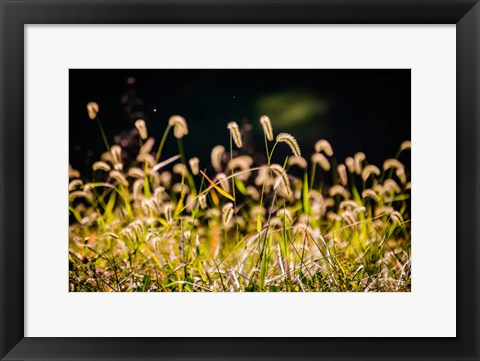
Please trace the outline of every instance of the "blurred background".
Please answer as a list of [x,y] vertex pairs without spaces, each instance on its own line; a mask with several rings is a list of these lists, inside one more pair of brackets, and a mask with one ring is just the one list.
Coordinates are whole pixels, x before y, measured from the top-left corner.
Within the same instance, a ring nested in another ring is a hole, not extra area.
[[[128,147],[138,145],[138,138],[134,130],[134,121],[140,118],[146,120],[150,136],[155,137],[158,145],[171,115],[181,114],[188,122],[189,134],[183,139],[187,157],[198,156],[202,167],[209,163],[211,147],[222,143],[228,150],[229,142],[228,121],[236,121],[243,129],[245,148],[241,151],[262,157],[264,146],[263,133],[258,119],[264,114],[270,116],[275,135],[282,131],[290,133],[297,138],[304,157],[308,160],[318,139],[327,139],[331,144],[338,162],[359,151],[365,152],[370,163],[381,165],[384,160],[395,155],[401,142],[411,138],[411,81],[409,69],[348,70],[300,69],[275,70],[255,69],[188,70],[180,69],[143,69],[139,70],[107,69],[72,69],[69,74],[69,118],[70,164],[85,174],[90,174],[91,164],[97,160],[105,148],[97,123],[87,117],[86,104],[92,100],[100,105],[99,117],[111,144],[118,143]],[[177,154],[176,142],[171,134],[162,158]],[[289,153],[287,147],[278,147],[278,159]]]

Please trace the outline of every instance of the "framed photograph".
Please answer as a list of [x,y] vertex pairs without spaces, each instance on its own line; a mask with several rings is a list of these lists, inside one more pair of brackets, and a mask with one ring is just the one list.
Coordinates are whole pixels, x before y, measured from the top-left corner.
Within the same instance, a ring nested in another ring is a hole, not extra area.
[[0,356],[2,360],[188,359],[453,360],[479,360],[478,264],[480,13],[479,1],[263,1],[101,1],[0,1],[2,30],[1,53],[0,261],[1,267]]

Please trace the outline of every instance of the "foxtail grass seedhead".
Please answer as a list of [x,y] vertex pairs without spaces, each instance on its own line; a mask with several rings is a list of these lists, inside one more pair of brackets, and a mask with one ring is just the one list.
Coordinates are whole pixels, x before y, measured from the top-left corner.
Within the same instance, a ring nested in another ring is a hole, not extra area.
[[145,163],[150,167],[153,167],[155,164],[155,159],[151,154],[143,153],[139,153],[136,159],[138,162]]
[[170,204],[166,204],[164,208],[164,215],[166,220],[169,224],[173,222],[173,206]]
[[339,185],[335,185],[331,187],[329,191],[329,195],[332,197],[339,195],[343,197],[344,199],[348,199],[349,198],[349,194],[347,190],[343,187]]
[[123,186],[128,187],[129,184],[127,180],[124,175],[120,172],[116,170],[112,170],[109,174],[109,176],[115,180],[120,184]]
[[69,191],[72,191],[79,187],[83,186],[83,181],[79,179],[73,179],[69,184]]
[[329,211],[327,214],[327,219],[332,222],[334,222],[341,221],[342,219],[339,215],[332,211]]
[[274,171],[280,178],[285,188],[287,195],[290,195],[292,192],[290,184],[287,173],[286,172],[280,165],[276,164],[272,164],[271,166],[270,164],[270,169]]
[[111,148],[112,159],[113,159],[114,164],[121,164],[122,162],[122,148],[118,145],[113,145]]
[[212,149],[211,154],[211,162],[213,167],[217,172],[221,171],[222,168],[221,163],[222,157],[225,152],[225,148],[221,145],[217,145]]
[[330,157],[333,156],[333,152],[332,148],[330,144],[327,140],[322,139],[322,140],[317,141],[314,148],[317,153],[323,152],[328,156]]
[[174,131],[174,136],[179,139],[188,134],[188,127],[186,121],[183,117],[178,115],[175,115],[169,118],[169,125],[173,127]]
[[206,212],[207,219],[208,218],[218,219],[221,215],[221,211],[216,208],[209,208]]
[[228,226],[232,218],[233,214],[233,205],[231,202],[224,204],[222,211],[222,222],[224,226]]
[[268,167],[267,166],[263,166],[258,170],[258,174],[256,178],[255,179],[255,184],[258,186],[260,186],[264,184],[269,185],[269,180],[270,180]]
[[340,201],[339,208],[342,209],[349,209],[354,210],[362,206],[359,205],[359,204],[352,200],[345,200],[341,202]]
[[146,174],[149,176],[153,187],[155,188],[160,186],[161,180],[159,173],[150,168],[146,170]]
[[201,209],[206,209],[207,207],[207,198],[205,194],[203,194],[198,197],[198,203]]
[[193,175],[198,175],[199,171],[199,159],[196,157],[194,157],[189,160],[189,164]]
[[378,202],[380,201],[380,199],[378,195],[374,190],[370,189],[364,189],[362,193],[362,198],[370,198]]
[[253,160],[250,156],[244,155],[243,155],[232,159],[228,164],[228,169],[231,170],[237,169],[245,170],[249,169],[252,165],[253,164]]
[[229,122],[227,126],[227,127],[229,130],[232,138],[235,144],[238,148],[241,148],[243,144],[242,141],[241,135],[238,124],[235,122]]
[[279,142],[283,142],[287,144],[290,148],[294,156],[300,157],[301,153],[300,148],[295,138],[291,135],[287,133],[281,133],[277,135],[276,141]]
[[161,203],[165,200],[168,199],[168,195],[165,192],[165,188],[161,186],[158,186],[154,191],[154,196],[157,200],[160,204]]
[[397,194],[401,193],[401,190],[398,184],[392,179],[388,179],[384,181],[383,186],[386,191],[392,193],[397,193]]
[[145,177],[145,174],[143,170],[137,167],[133,167],[128,170],[127,175],[133,178],[142,179]]
[[288,158],[288,164],[291,168],[293,166],[297,166],[303,169],[306,169],[308,165],[306,160],[302,157],[299,157],[293,156]]
[[324,171],[329,171],[331,167],[329,162],[328,160],[323,154],[319,153],[314,153],[311,158],[311,159],[314,164],[318,164]]
[[380,172],[379,168],[374,165],[367,165],[363,170],[361,175],[364,182],[368,181],[367,180],[372,174],[378,177],[379,175],[380,177]]
[[69,195],[69,202],[72,203],[75,199],[80,198],[82,198],[87,200],[90,202],[92,202],[92,197],[90,193],[88,192],[83,191],[79,190],[78,190],[71,192]]
[[347,185],[348,181],[346,167],[344,164],[340,164],[339,166],[338,164],[337,170],[340,181],[340,182],[343,186]]
[[355,174],[356,172],[359,176],[361,174],[362,170],[362,162],[366,159],[366,155],[362,152],[359,152],[355,154],[354,158],[354,162]]
[[404,169],[397,169],[396,172],[397,177],[398,177],[402,184],[405,184],[407,181],[406,175]]
[[144,186],[144,179],[139,179],[135,180],[132,187],[132,191],[133,199],[135,200],[139,200],[141,199],[143,195],[142,191]]
[[91,182],[87,183],[84,186],[83,190],[86,191],[90,191],[95,188],[93,183],[89,183]]
[[148,154],[151,152],[155,142],[154,138],[148,138],[145,143],[144,143],[140,149],[139,153],[142,154]]
[[112,155],[111,151],[107,151],[103,153],[102,153],[100,157],[101,160],[105,162],[107,162],[112,165],[116,164],[115,163],[115,162]]
[[171,172],[165,171],[160,174],[160,179],[161,183],[165,188],[169,188],[171,184],[172,176]]
[[381,184],[376,184],[373,186],[373,190],[380,196],[383,196],[387,191],[383,185]]
[[386,171],[392,168],[396,169],[396,171],[400,172],[404,172],[404,166],[401,162],[396,159],[394,159],[392,158],[385,161],[383,165],[384,170]]
[[411,148],[411,141],[409,140],[405,140],[407,141],[402,142],[400,146],[400,151],[410,150]]
[[309,199],[313,202],[322,203],[322,204],[324,203],[324,199],[321,193],[318,191],[314,189],[310,189],[308,193],[308,195]]
[[353,226],[357,223],[357,219],[355,213],[352,211],[345,211],[343,212],[342,212],[341,216],[344,222],[348,224],[349,226]]
[[183,196],[189,193],[189,189],[190,190],[188,185],[183,183],[175,183],[172,187],[171,189],[173,193],[177,193],[183,195]]
[[252,165],[253,164],[253,160],[250,156],[244,155],[243,155],[232,159],[228,164],[228,169],[233,172],[233,171],[237,169],[239,170],[238,174],[236,174],[236,179],[238,179],[244,181],[248,180],[250,176],[251,172],[248,171]]
[[379,206],[381,207],[377,207],[374,212],[375,216],[381,216],[388,215],[392,214],[395,210],[391,207],[387,206]]
[[262,217],[266,215],[266,211],[264,207],[259,205],[254,205],[250,210],[250,217],[253,219],[257,219],[258,215],[262,216]]
[[140,135],[141,139],[145,140],[148,136],[146,124],[144,120],[142,119],[138,119],[135,123],[135,127],[136,127]]
[[273,131],[270,119],[268,116],[265,115],[260,118],[260,122],[262,126],[263,130],[264,133],[268,141],[273,141],[274,137],[273,135]]
[[103,161],[97,161],[92,165],[92,169],[95,171],[101,170],[107,172],[109,172],[111,169],[110,165],[107,163]]
[[355,173],[355,162],[353,158],[352,157],[348,157],[345,159],[345,163],[347,168],[350,173]]
[[198,234],[197,233],[195,240],[195,246],[197,250],[199,249],[200,245],[200,238]]
[[292,223],[293,221],[292,215],[288,209],[284,209],[282,208],[278,210],[276,214],[279,219],[288,224]]
[[393,211],[390,215],[390,219],[395,222],[395,221],[401,224],[404,222],[403,218],[399,212],[397,211]]
[[80,172],[72,167],[70,164],[68,170],[69,178],[79,178],[80,176]]
[[174,173],[179,175],[183,177],[185,177],[187,174],[187,170],[186,166],[182,163],[178,163],[174,165],[172,170],[173,170]]
[[215,179],[219,184],[222,189],[226,192],[230,192],[230,184],[228,180],[227,181],[227,176],[223,173],[218,173],[215,178]]
[[246,195],[250,196],[252,199],[257,200],[260,198],[260,193],[257,189],[256,187],[252,186],[248,186],[246,189]]
[[96,119],[97,115],[97,114],[99,111],[99,105],[95,102],[88,102],[86,108],[87,106],[87,110],[89,118],[92,120]]
[[149,199],[144,199],[141,204],[142,208],[145,213],[146,214],[150,216],[156,216],[160,214],[160,204],[156,198],[151,198]]

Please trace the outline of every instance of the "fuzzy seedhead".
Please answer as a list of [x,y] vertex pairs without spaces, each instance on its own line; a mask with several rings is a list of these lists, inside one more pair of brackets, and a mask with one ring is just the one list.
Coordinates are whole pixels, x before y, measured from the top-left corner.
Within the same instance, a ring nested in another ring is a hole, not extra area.
[[137,167],[133,167],[129,169],[127,173],[128,176],[133,178],[142,179],[145,177],[145,174],[143,170]]
[[207,198],[205,194],[203,194],[198,197],[198,203],[201,209],[206,209],[207,207]]
[[301,153],[300,148],[295,138],[291,135],[287,133],[281,133],[277,135],[276,141],[286,143],[290,148],[292,152],[295,156],[300,157]]
[[222,209],[222,222],[224,226],[228,226],[231,221],[233,214],[233,204],[230,202],[224,205]]
[[348,182],[346,167],[344,164],[340,164],[339,166],[338,164],[337,170],[341,184],[344,186],[346,186]]
[[215,178],[215,180],[219,183],[221,188],[226,192],[230,192],[230,184],[228,180],[226,175],[223,173],[218,173]]
[[97,114],[99,111],[99,105],[95,102],[89,102],[86,107],[89,118],[92,120],[96,119],[97,115]]
[[364,182],[368,181],[367,180],[371,175],[380,176],[380,172],[379,168],[374,165],[367,165],[362,171],[361,175]]
[[329,171],[331,168],[330,164],[327,158],[321,153],[314,153],[311,158],[312,162],[312,163],[317,164],[325,171]]
[[188,135],[188,127],[186,121],[183,117],[178,115],[175,115],[169,118],[169,126],[173,127],[174,135],[177,139],[180,139],[184,137],[182,136]]
[[170,204],[168,204],[164,206],[164,216],[166,220],[169,224],[173,222],[173,206]]
[[95,171],[101,170],[105,172],[109,172],[111,169],[111,168],[109,164],[103,161],[97,161],[92,165],[92,169]]
[[221,163],[223,154],[225,153],[225,148],[221,145],[217,145],[212,149],[211,154],[211,163],[213,167],[217,172],[221,171],[222,167]]
[[193,175],[198,175],[199,171],[199,159],[196,157],[194,157],[189,160],[189,164]]
[[128,187],[129,184],[127,180],[124,175],[120,172],[116,170],[112,170],[109,174],[109,176],[123,186]]
[[383,165],[383,169],[386,171],[392,168],[396,170],[397,172],[401,172],[404,173],[405,171],[404,166],[401,162],[396,159],[394,159],[393,158],[385,161]]
[[293,157],[289,157],[287,165],[291,167],[294,166],[296,166],[302,169],[306,169],[308,165],[306,160],[302,157],[301,157],[291,156]]
[[270,169],[275,173],[276,173],[283,183],[284,186],[287,194],[290,195],[292,192],[290,184],[287,173],[286,172],[280,165],[276,164],[272,164],[271,166],[270,164]]
[[330,157],[333,156],[333,152],[332,148],[330,144],[327,140],[323,139],[322,139],[318,141],[317,141],[314,147],[316,152],[319,153],[323,152],[324,153],[328,156]]
[[229,130],[232,138],[235,144],[238,148],[241,148],[243,144],[242,141],[241,135],[238,124],[235,122],[229,122],[227,126],[227,127]]
[[410,150],[411,148],[411,141],[409,140],[405,140],[407,141],[402,142],[400,146],[400,151]]
[[359,176],[361,174],[362,170],[362,162],[366,159],[366,155],[362,152],[359,152],[355,154],[354,159],[354,164],[355,174],[356,172]]
[[260,118],[260,122],[262,126],[263,130],[264,133],[268,141],[273,141],[274,138],[273,133],[272,125],[269,117],[265,115]]
[[341,196],[345,199],[347,199],[349,198],[349,194],[347,190],[342,186],[338,185],[335,185],[330,188],[329,193],[330,197]]
[[141,139],[145,140],[148,136],[146,124],[144,120],[142,119],[138,119],[135,123],[135,127],[136,127],[140,135]]
[[379,195],[372,189],[366,189],[362,191],[362,198],[370,198],[378,202],[380,201]]
[[155,142],[154,138],[148,138],[145,143],[144,143],[140,149],[139,153],[142,154],[149,154],[152,150],[155,143]]

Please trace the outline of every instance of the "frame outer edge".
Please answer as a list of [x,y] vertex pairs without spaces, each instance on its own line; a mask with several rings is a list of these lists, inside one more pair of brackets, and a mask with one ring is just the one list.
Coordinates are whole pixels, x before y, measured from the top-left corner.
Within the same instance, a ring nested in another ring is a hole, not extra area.
[[[479,338],[480,316],[479,311],[480,289],[479,284],[480,242],[480,107],[480,2],[475,5],[457,24],[457,140],[457,182],[456,186],[457,200],[461,202],[462,208],[457,207],[457,240],[462,238],[464,242],[457,242],[457,337],[461,336],[464,344],[466,338],[471,338],[472,344],[464,345],[469,350],[462,350],[469,354],[461,355],[466,359],[479,360]],[[461,277],[460,267],[471,274],[471,281],[467,281]],[[473,299],[468,297],[468,292],[473,289]],[[473,309],[473,316],[465,311]],[[459,323],[460,319],[463,323],[462,328]]]
[[1,65],[0,110],[0,257],[0,359],[24,338],[24,205],[24,136],[23,132],[24,110],[24,69],[23,65],[24,45],[22,14],[16,10],[14,4],[8,1],[0,0],[1,26],[1,46],[0,61]]
[[[24,328],[23,299],[23,284],[14,283],[23,278],[23,255],[19,255],[19,251],[23,251],[23,244],[14,244],[20,237],[19,230],[23,231],[23,182],[17,183],[6,175],[6,169],[14,179],[23,179],[23,164],[16,164],[6,158],[6,149],[10,158],[18,157],[23,160],[23,135],[19,131],[18,125],[14,127],[14,123],[23,120],[23,68],[16,63],[23,55],[23,15],[17,11],[28,2],[12,11],[13,3],[0,0],[1,43],[0,50],[0,142],[0,272],[0,317],[1,323],[0,358],[4,357],[7,352],[12,350],[11,357],[23,354],[26,342],[22,342]],[[456,306],[476,310],[474,315],[464,315],[464,320],[470,318],[469,324],[473,329],[474,350],[470,349],[474,354],[459,355],[458,360],[478,360],[479,354],[478,350],[479,322],[478,302],[480,294],[479,284],[479,218],[480,198],[479,184],[480,176],[479,159],[480,122],[479,117],[480,77],[480,3],[476,4],[457,25],[457,42],[461,33],[465,30],[464,38],[469,40],[464,44],[462,55],[471,56],[470,60],[463,58],[464,68],[457,71],[457,77],[463,77],[457,84],[463,84],[464,94],[457,88],[457,121],[463,119],[472,121],[471,125],[462,123],[457,135],[458,156],[464,156],[466,166],[459,168],[462,175],[460,185],[467,187],[465,193],[461,193],[459,199],[469,205],[465,210],[467,214],[457,213],[458,227],[464,226],[469,229],[462,234],[472,239],[473,243],[472,247],[464,247],[457,251],[457,256],[465,256],[473,276],[472,280],[474,284],[463,284],[461,299],[463,303]],[[465,298],[465,288],[474,286],[475,299]],[[12,94],[6,95],[6,85],[11,85]],[[461,133],[467,140],[464,145],[460,146]],[[65,0],[51,2],[59,5],[67,3]],[[457,51],[457,69],[459,69],[460,57]],[[3,224],[8,224],[13,228],[7,231]],[[35,358],[42,357],[47,360],[49,355],[39,355]],[[473,154],[464,154],[469,150],[474,150]],[[473,161],[474,171],[468,167]],[[457,274],[457,285],[462,283]],[[462,21],[470,23],[463,28]],[[473,68],[474,81],[470,72]],[[15,360],[7,355],[5,359]],[[82,2],[94,5],[91,1]],[[30,4],[39,4],[37,0]],[[14,134],[8,134],[11,129]],[[67,358],[73,358],[71,353]],[[460,215],[465,216],[463,220]]]

